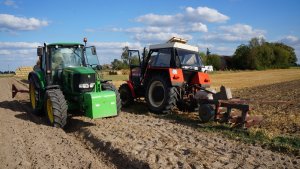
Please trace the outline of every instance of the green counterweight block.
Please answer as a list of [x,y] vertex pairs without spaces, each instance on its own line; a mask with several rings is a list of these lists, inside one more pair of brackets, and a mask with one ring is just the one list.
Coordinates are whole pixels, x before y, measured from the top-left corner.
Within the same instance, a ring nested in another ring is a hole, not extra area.
[[115,92],[111,91],[104,91],[100,92],[96,92],[86,93],[84,95],[84,101],[86,116],[92,118],[92,119],[97,118],[108,117],[113,116],[117,116],[117,112],[116,97]]

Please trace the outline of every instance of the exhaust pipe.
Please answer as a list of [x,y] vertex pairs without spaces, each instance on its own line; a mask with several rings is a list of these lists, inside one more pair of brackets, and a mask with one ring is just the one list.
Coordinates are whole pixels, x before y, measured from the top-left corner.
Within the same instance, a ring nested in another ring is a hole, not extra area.
[[14,98],[18,92],[23,93],[29,93],[29,90],[19,89],[13,84],[12,85],[12,98]]

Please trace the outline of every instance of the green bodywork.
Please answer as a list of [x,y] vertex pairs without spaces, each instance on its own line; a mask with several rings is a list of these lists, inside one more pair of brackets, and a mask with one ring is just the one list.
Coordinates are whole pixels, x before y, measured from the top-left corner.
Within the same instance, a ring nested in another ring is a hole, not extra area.
[[[96,71],[92,67],[80,65],[81,66],[77,66],[63,67],[60,71],[52,69],[52,85],[58,85],[62,91],[64,95],[68,105],[68,112],[76,112],[80,111],[84,113],[87,117],[93,118],[100,118],[105,117],[116,116],[117,112],[116,95],[114,91],[103,91],[101,87],[101,81],[99,76]],[[44,99],[45,93],[47,89],[46,74],[43,69],[37,69],[29,74],[29,79],[34,77],[34,81],[39,87],[39,93],[35,96],[39,98],[37,104],[37,108],[43,109],[44,103]],[[72,83],[76,83],[73,75],[87,75],[84,77],[96,77],[93,79],[94,87],[89,90],[91,91],[83,92],[78,92],[73,88],[77,86]],[[85,47],[79,43],[53,43],[46,46],[48,51],[56,46],[65,47],[76,46]],[[51,56],[43,56],[47,59],[51,60]],[[86,58],[87,56],[83,57]]]
[[97,92],[85,93],[84,96],[84,105],[86,106],[85,111],[86,109],[85,114],[86,116],[92,118],[98,118],[112,116],[116,116],[117,114],[117,110],[116,97],[115,92],[111,91],[103,91],[101,92]]

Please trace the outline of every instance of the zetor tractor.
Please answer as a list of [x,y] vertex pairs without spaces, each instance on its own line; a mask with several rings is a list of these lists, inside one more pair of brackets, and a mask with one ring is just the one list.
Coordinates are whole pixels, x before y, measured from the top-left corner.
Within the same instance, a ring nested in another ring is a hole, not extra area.
[[[80,43],[51,43],[37,48],[37,54],[40,58],[40,66],[34,69],[28,76],[29,84],[29,93],[31,105],[36,114],[41,114],[42,112],[46,112],[49,121],[52,126],[63,128],[67,123],[68,112],[84,112],[86,117],[95,118],[114,116],[118,115],[121,109],[121,102],[119,94],[115,87],[107,81],[101,80],[97,71],[100,67],[95,47],[87,47]],[[84,41],[86,44],[86,37]]]
[[176,105],[180,110],[193,111],[197,111],[199,108],[198,102],[195,98],[197,92],[201,91],[205,88],[210,86],[210,79],[207,73],[202,72],[203,64],[197,47],[186,44],[186,41],[182,39],[174,37],[164,44],[150,45],[148,55],[144,48],[143,57],[141,60],[138,50],[128,50],[128,57],[139,61],[139,65],[131,65],[130,70],[129,81],[126,83],[120,86],[119,90],[123,106],[126,107],[133,103],[134,99],[142,97],[145,97],[146,102],[150,111],[158,113],[166,113],[173,109]]

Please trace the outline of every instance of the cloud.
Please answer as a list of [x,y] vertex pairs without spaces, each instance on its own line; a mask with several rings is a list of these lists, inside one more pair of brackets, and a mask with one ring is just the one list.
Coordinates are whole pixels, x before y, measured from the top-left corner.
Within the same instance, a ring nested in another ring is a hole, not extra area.
[[280,40],[281,41],[283,42],[291,45],[292,44],[293,45],[300,46],[300,39],[298,37],[291,35],[289,35],[285,37]]
[[18,17],[13,15],[7,14],[0,14],[0,31],[30,31],[38,29],[41,27],[48,26],[48,21],[44,20],[40,20],[35,18]]
[[294,48],[295,50],[295,51],[297,58],[297,63],[300,64],[300,39],[297,37],[292,35],[288,35],[284,37],[280,40],[278,41],[281,42],[282,42]]
[[4,0],[2,3],[7,6],[10,6],[16,8],[18,7],[16,3],[14,2],[16,1],[10,0]]
[[152,13],[140,16],[135,19],[136,22],[140,22],[151,26],[177,26],[186,23],[200,23],[204,22],[217,23],[221,23],[225,22],[230,19],[229,18],[229,17],[219,12],[215,9],[210,8],[206,7],[201,7],[195,8],[191,7],[187,7],[184,12],[173,15],[160,15],[154,14]]
[[253,29],[250,25],[242,24],[236,24],[234,25],[220,26],[218,29],[219,32],[210,33],[203,36],[202,39],[210,41],[218,41],[237,42],[242,42],[247,41],[254,37],[265,37],[265,35],[266,31],[258,29]]
[[43,44],[36,42],[0,42],[0,49],[19,49],[17,48],[22,49],[29,48],[33,49],[38,47],[39,46]]
[[144,23],[148,25],[157,26],[169,26],[176,23],[176,21],[181,20],[182,20],[182,14],[170,15],[160,15],[154,14],[150,13],[152,14],[148,14],[140,16],[135,19],[135,21]]
[[171,33],[164,32],[160,32],[162,33],[139,33],[134,36],[135,40],[146,43],[158,43],[165,42],[171,38],[174,37],[180,37],[187,40],[191,40],[193,37],[191,35],[187,34],[180,34],[169,32]]
[[225,22],[230,19],[229,17],[219,12],[215,9],[210,8],[206,7],[201,7],[195,8],[191,7],[187,7],[185,10],[185,17],[183,18],[187,18],[193,21],[201,21],[215,23],[221,23]]
[[[139,27],[123,28],[113,28],[109,31],[118,32],[122,32],[129,33],[133,39],[143,43],[150,43],[157,42],[166,41],[174,36],[178,36],[185,39],[190,40],[193,38],[193,34],[198,33],[204,33],[208,32],[208,26],[204,23],[222,23],[228,21],[229,17],[219,12],[218,10],[206,7],[199,7],[195,8],[191,7],[187,7],[179,13],[175,14],[162,15],[151,13],[139,16],[134,19],[134,21],[145,25]],[[93,29],[87,29],[88,32],[93,32]]]
[[123,51],[121,50],[126,46],[127,46],[131,49],[136,49],[140,50],[144,47],[139,43],[123,42],[90,42],[89,44],[96,47],[97,49],[97,53],[99,60],[100,64],[106,64],[110,63],[115,59],[120,59]]

